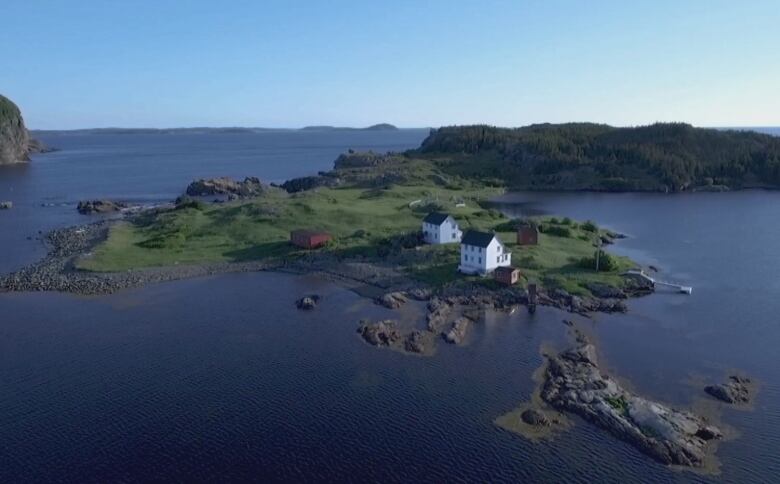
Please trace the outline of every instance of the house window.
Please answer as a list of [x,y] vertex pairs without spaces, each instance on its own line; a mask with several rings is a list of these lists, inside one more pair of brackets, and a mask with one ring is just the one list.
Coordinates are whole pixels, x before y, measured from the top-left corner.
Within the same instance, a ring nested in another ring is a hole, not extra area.
[[501,260],[501,257],[499,256],[497,256],[496,260],[498,264]]
[[479,257],[478,261],[481,265],[482,261],[482,259],[483,258]]
[[497,248],[497,252],[500,253],[501,253],[502,248],[500,247],[502,246],[498,246]]

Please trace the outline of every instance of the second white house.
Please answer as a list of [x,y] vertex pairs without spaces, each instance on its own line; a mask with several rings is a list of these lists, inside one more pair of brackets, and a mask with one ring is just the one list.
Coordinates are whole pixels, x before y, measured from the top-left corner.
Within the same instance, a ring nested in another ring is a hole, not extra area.
[[463,273],[470,274],[478,274],[485,275],[493,272],[496,268],[501,267],[511,266],[511,252],[508,252],[502,242],[492,233],[469,230],[464,235],[461,242],[461,253],[460,264],[458,270]]
[[462,233],[456,221],[450,214],[434,212],[427,215],[422,222],[422,230],[424,241],[429,244],[443,244],[460,242],[462,237]]

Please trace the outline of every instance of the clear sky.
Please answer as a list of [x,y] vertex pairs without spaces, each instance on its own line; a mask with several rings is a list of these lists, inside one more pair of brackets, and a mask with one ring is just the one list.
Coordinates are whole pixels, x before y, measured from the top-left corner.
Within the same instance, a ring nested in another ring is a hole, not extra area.
[[390,0],[321,1],[271,0],[236,1],[226,0],[0,0],[0,91],[20,105],[31,128],[219,126],[297,127],[310,124],[362,126],[385,121],[407,128],[472,123],[518,126],[535,122],[596,121],[619,125],[645,124],[657,121],[684,121],[703,126],[780,126],[780,0],[506,0]]

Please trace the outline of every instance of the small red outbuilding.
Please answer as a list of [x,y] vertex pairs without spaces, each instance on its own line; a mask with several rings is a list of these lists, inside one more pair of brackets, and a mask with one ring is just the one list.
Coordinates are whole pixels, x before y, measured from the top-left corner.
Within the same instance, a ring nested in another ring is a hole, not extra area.
[[517,245],[538,245],[538,229],[536,226],[528,225],[524,225],[518,228],[517,235]]
[[290,239],[291,243],[299,247],[307,249],[312,249],[320,247],[324,245],[332,239],[332,237],[329,233],[321,231],[305,230],[295,230],[290,233]]
[[519,278],[520,274],[519,269],[505,266],[496,268],[494,272],[494,276],[495,280],[503,284],[508,285],[512,285],[516,284]]

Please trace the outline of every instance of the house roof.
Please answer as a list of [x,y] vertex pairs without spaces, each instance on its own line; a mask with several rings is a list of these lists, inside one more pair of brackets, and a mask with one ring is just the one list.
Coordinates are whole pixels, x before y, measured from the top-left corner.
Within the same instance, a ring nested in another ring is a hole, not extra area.
[[467,245],[476,246],[485,248],[488,247],[496,234],[483,232],[472,230],[468,230],[465,234],[462,239],[462,244]]
[[520,271],[517,268],[509,266],[500,266],[495,269],[496,274],[497,273],[512,273],[516,271]]
[[449,214],[437,212],[431,212],[424,218],[424,222],[429,224],[440,225],[444,223],[449,217]]

